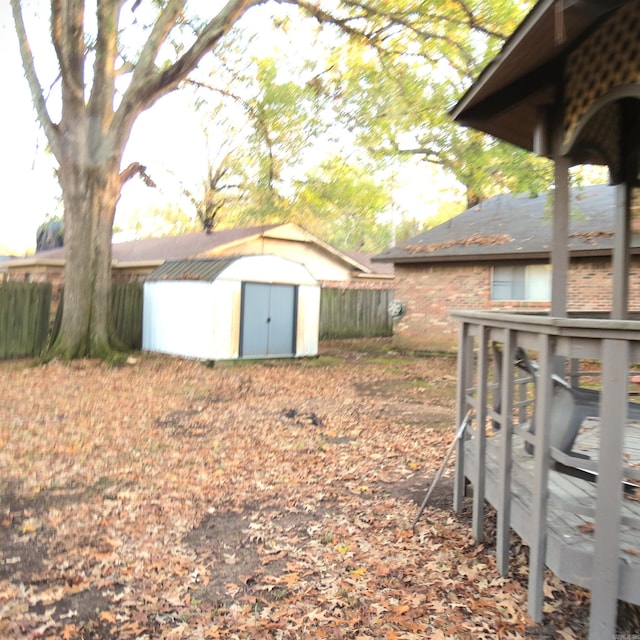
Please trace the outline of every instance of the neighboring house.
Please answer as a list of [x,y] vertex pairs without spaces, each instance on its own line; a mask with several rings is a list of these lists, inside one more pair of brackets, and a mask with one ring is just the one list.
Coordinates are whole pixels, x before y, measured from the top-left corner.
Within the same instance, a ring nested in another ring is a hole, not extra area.
[[[305,266],[314,278],[326,286],[335,286],[373,288],[391,287],[393,275],[387,265],[374,265],[368,260],[336,249],[292,223],[285,223],[164,237],[143,239],[112,244],[113,279],[124,280],[141,280],[167,260],[205,258],[246,255],[276,255],[299,263]],[[48,281],[59,286],[64,278],[65,248],[61,248],[40,252],[31,257],[12,260],[5,265],[8,279],[25,281]]]
[[7,273],[6,266],[8,261],[12,259],[12,256],[4,255],[0,255],[0,282],[4,281],[7,277]]
[[[450,318],[450,311],[465,310],[546,313],[550,310],[551,288],[551,194],[543,194],[538,197],[499,195],[467,210],[450,220],[374,257],[373,260],[394,263],[394,298],[403,304],[404,314],[394,322],[394,344],[400,348],[431,351],[456,351],[459,325]],[[612,293],[611,264],[616,188],[605,185],[574,188],[571,194],[569,240],[570,263],[567,312],[581,316],[610,312]],[[632,241],[629,301],[630,311],[640,311],[640,236],[634,235]]]

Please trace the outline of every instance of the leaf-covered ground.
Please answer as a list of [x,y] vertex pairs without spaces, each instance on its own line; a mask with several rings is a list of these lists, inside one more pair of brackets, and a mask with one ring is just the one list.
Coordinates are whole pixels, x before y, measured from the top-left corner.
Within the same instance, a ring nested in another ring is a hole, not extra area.
[[413,358],[389,352],[389,343],[381,341],[324,343],[319,359],[207,365],[197,362],[145,354],[117,369],[92,360],[32,367],[28,361],[1,362],[0,446],[0,638],[325,638],[329,639],[584,638],[588,594],[548,577],[544,625],[534,625],[526,613],[526,550],[514,538],[512,572],[506,579],[496,572],[492,526],[487,524],[487,542],[478,546],[470,536],[469,515],[451,512],[451,479],[443,477],[414,533],[410,530],[423,496],[454,435],[455,360],[443,358]]

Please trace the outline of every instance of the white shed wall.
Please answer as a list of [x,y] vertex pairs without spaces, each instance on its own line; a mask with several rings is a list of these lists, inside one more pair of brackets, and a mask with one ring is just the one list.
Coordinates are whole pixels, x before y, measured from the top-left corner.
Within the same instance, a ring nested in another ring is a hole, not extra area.
[[321,288],[317,285],[300,285],[298,291],[298,307],[297,312],[298,316],[296,342],[296,356],[313,356],[318,355],[319,323]]
[[211,293],[212,283],[183,281],[177,282],[149,282],[144,284],[143,329],[143,349],[189,357],[210,358],[213,350],[212,329],[214,325],[214,312]]
[[209,359],[236,359],[239,355],[240,325],[241,291],[241,282],[218,279],[212,285],[213,302],[215,309],[215,320],[212,328],[213,336],[213,355]]
[[276,256],[247,256],[234,262],[212,282],[182,280],[174,281],[148,281],[144,286],[143,325],[143,350],[208,360],[234,359],[239,357],[241,316],[242,282],[250,282],[298,285],[296,344],[296,356],[313,356],[318,354],[320,287],[304,266]]

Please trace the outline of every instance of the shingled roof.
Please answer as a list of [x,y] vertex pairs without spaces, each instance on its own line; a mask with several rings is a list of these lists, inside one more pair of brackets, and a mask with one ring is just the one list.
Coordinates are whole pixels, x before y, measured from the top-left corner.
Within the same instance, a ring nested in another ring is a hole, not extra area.
[[[139,265],[156,266],[167,260],[177,260],[210,257],[222,250],[227,253],[247,242],[264,238],[287,240],[310,243],[347,265],[356,273],[364,277],[376,277],[389,278],[393,276],[393,265],[374,264],[370,260],[371,256],[363,253],[338,250],[293,223],[281,223],[248,227],[216,230],[209,233],[201,232],[173,236],[144,238],[125,242],[116,242],[112,244],[112,258],[114,266],[127,267]],[[13,260],[12,264],[16,266],[36,261],[40,264],[64,264],[66,248],[64,247],[38,252],[32,257]]]
[[[385,252],[374,256],[373,260],[397,263],[413,263],[526,259],[548,259],[550,255],[551,237],[551,192],[534,197],[523,195],[499,195],[465,211],[444,223],[408,240]],[[614,213],[616,200],[615,187],[606,185],[573,188],[571,192],[569,242],[569,249],[572,256],[610,255],[613,247]],[[640,249],[640,238],[634,237],[633,249]]]
[[[221,247],[261,236],[282,225],[276,224],[219,230],[209,233],[202,232],[185,234],[177,236],[153,237],[140,239],[112,244],[112,257],[115,262],[135,262],[171,260],[191,258],[199,256]],[[64,246],[60,248],[39,252],[35,256],[44,259],[64,259],[66,250]]]

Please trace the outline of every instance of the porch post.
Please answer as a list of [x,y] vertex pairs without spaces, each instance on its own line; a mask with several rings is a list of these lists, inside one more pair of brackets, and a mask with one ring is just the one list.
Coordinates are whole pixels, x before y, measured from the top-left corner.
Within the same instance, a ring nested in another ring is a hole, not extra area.
[[551,255],[552,280],[551,293],[551,315],[557,317],[567,317],[567,301],[569,258],[568,242],[569,230],[569,177],[570,159],[561,153],[562,138],[563,132],[560,119],[556,118],[554,123],[553,140],[554,168],[554,180],[555,184],[553,206],[552,240]]
[[616,187],[616,203],[614,229],[614,246],[612,260],[612,296],[611,319],[628,319],[629,312],[628,305],[629,282],[631,226],[631,188],[628,183],[622,183]]

